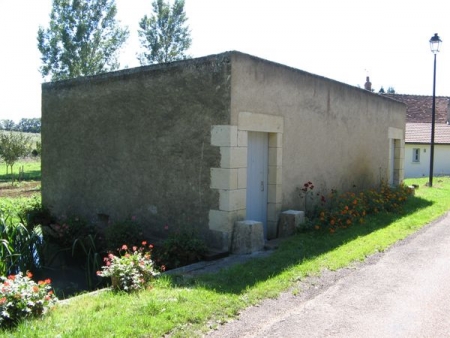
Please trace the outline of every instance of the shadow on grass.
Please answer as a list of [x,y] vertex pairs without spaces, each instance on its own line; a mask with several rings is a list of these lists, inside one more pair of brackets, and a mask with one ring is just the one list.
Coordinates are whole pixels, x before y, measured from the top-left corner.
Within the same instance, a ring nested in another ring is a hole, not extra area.
[[[368,216],[365,223],[361,225],[355,225],[345,230],[339,231],[333,234],[313,232],[302,233],[289,238],[276,250],[268,257],[254,259],[243,264],[240,264],[214,274],[206,274],[197,278],[202,286],[209,288],[221,293],[228,293],[239,294],[258,283],[266,280],[281,273],[285,270],[289,268],[333,250],[346,243],[350,242],[359,237],[365,236],[373,232],[386,227],[395,221],[399,219],[412,214],[433,204],[432,202],[416,197],[412,197],[405,203],[402,214],[386,213],[382,213]],[[172,283],[177,284],[175,276]]]
[[[21,178],[20,181],[37,181],[41,180],[41,171],[39,170],[32,170],[25,172]],[[5,175],[7,174],[2,174],[4,175],[0,175],[0,182],[11,182],[11,174]],[[19,176],[16,172],[14,175],[14,181],[17,182],[19,178]]]

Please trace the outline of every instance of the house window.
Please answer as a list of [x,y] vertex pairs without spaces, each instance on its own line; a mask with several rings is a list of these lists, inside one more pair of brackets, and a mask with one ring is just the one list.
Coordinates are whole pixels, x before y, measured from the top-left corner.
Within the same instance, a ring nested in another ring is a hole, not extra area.
[[414,148],[413,151],[412,161],[415,162],[420,162],[420,149],[418,148]]

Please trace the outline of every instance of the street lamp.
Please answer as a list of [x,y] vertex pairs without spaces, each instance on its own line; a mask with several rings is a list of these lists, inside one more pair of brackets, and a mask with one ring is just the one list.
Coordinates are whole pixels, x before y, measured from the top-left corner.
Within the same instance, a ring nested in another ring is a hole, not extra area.
[[435,125],[435,99],[436,77],[436,56],[439,51],[440,43],[442,42],[437,33],[430,39],[430,47],[431,51],[434,55],[434,65],[433,88],[432,111],[431,133],[430,152],[430,161],[429,182],[429,187],[432,187],[433,179],[434,152]]

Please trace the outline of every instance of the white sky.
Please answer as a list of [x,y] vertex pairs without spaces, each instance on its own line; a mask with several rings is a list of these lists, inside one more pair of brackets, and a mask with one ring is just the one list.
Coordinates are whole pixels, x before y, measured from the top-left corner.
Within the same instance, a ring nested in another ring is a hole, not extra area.
[[[450,96],[450,26],[448,22],[448,1],[442,0],[373,0],[369,1],[355,0],[198,0],[186,0],[185,8],[193,42],[189,54],[196,57],[236,50],[297,68],[355,86],[364,86],[365,79],[368,74],[374,89],[394,87],[397,93],[408,94],[432,95],[433,75],[433,55],[430,51],[428,40],[437,32],[443,41],[441,51],[437,56],[437,75],[436,94]],[[42,79],[38,71],[40,60],[36,39],[38,26],[48,26],[52,0],[0,0],[0,62],[2,66],[0,88],[0,119],[8,118],[17,121],[21,118],[40,117]],[[152,0],[116,0],[119,20],[130,28],[130,39],[122,55],[121,66],[135,67],[140,65],[135,57],[139,47],[137,32],[139,20],[146,14],[150,14]]]

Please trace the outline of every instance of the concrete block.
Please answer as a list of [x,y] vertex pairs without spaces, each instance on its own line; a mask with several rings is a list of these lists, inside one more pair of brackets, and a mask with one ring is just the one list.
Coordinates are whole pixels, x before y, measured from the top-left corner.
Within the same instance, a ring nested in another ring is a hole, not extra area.
[[222,232],[231,234],[233,230],[234,222],[238,220],[242,220],[245,219],[245,209],[240,210],[229,212],[230,211],[212,210],[209,211],[209,229]]
[[246,131],[238,131],[238,146],[241,147],[247,147],[248,145],[248,132]]
[[236,190],[219,190],[219,209],[223,211],[232,211],[241,210],[246,208],[246,189],[240,189]]
[[238,174],[238,189],[246,189],[247,187],[247,168],[239,168],[238,170],[237,168]]
[[238,188],[238,169],[222,168],[210,168],[211,178],[211,183],[210,187],[213,189],[225,189],[229,190]]
[[269,156],[268,154],[269,164],[271,166],[281,166],[282,164],[282,148],[269,148]]
[[305,222],[304,213],[303,211],[292,210],[288,210],[281,213],[280,218],[278,224],[278,237],[287,237],[293,235],[301,225]]
[[247,167],[247,147],[220,147],[221,159],[221,168],[240,168]]
[[283,134],[281,133],[269,133],[269,147],[274,148],[282,148],[282,138]]
[[265,241],[264,240],[264,233],[263,226],[262,222],[253,221],[249,220],[235,222],[233,233],[232,241],[232,245],[231,252],[235,254],[249,254],[254,252],[263,250]]
[[225,147],[237,146],[237,126],[221,125],[213,125],[211,131],[211,145],[216,146],[227,146]]

